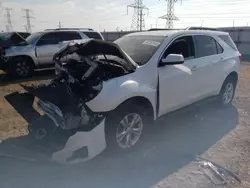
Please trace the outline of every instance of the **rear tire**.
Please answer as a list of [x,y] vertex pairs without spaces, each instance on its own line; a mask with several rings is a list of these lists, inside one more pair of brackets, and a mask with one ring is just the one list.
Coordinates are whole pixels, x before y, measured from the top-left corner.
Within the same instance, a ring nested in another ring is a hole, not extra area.
[[32,61],[28,58],[24,57],[17,57],[13,59],[12,58],[9,69],[9,73],[14,77],[23,78],[30,76],[31,76],[34,70],[34,66]]
[[222,105],[226,106],[230,104],[231,104],[232,101],[234,97],[237,83],[237,80],[233,77],[228,77],[224,82],[219,95],[218,98],[219,103]]
[[124,105],[123,105],[107,116],[107,119],[105,128],[105,132],[107,145],[107,149],[108,151],[112,150],[116,150],[118,152],[125,152],[132,149],[136,147],[141,140],[145,131],[146,127],[147,117],[146,119],[145,109],[139,106],[126,104]]

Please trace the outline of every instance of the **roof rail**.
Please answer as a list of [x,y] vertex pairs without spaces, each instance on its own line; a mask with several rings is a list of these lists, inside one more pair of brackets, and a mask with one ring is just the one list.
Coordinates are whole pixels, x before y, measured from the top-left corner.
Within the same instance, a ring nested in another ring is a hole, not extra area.
[[57,30],[55,31],[60,30],[84,30],[93,31],[93,29],[89,28],[57,28],[55,29],[47,29],[44,31],[54,31]]
[[152,28],[146,31],[154,31],[167,30],[181,30],[179,29],[175,29],[161,28]]
[[216,31],[218,30],[214,28],[202,27],[188,27],[184,30],[209,30]]

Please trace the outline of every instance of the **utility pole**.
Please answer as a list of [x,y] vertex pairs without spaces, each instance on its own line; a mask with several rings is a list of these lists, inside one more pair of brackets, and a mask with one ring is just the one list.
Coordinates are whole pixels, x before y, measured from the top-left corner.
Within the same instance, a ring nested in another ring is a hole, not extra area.
[[24,18],[26,18],[26,25],[24,26],[26,30],[26,31],[31,33],[32,31],[31,19],[33,19],[33,17],[31,15],[31,10],[29,9],[24,9],[22,10],[26,13],[25,14]]
[[146,28],[145,27],[144,10],[147,10],[147,15],[149,11],[149,9],[143,4],[143,0],[135,0],[135,2],[134,3],[127,6],[127,15],[128,13],[128,8],[134,8],[134,12],[132,20],[131,29],[132,30],[141,31]]
[[166,0],[167,2],[167,14],[166,14],[158,18],[161,19],[166,19],[166,27],[170,29],[173,28],[173,20],[179,20],[174,14],[174,4],[179,0]]
[[6,18],[7,22],[6,27],[7,32],[9,32],[13,31],[12,23],[11,18],[11,10],[13,10],[9,8],[5,8],[6,14]]
[[60,22],[59,20],[58,27],[58,28],[62,28],[61,20]]

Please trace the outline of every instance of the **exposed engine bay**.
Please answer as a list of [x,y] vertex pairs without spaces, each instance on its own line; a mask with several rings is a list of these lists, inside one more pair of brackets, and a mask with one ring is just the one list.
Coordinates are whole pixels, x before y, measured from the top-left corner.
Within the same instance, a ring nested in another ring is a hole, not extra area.
[[38,108],[52,120],[57,127],[66,130],[76,129],[82,131],[90,131],[105,118],[105,114],[93,112],[85,103],[93,99],[101,92],[104,82],[110,79],[134,72],[136,67],[127,56],[116,44],[108,42],[96,40],[85,40],[80,43],[70,43],[66,45],[54,56],[55,70],[56,78],[52,80],[49,84],[45,84],[34,87],[23,86],[27,91],[39,99],[37,103]]

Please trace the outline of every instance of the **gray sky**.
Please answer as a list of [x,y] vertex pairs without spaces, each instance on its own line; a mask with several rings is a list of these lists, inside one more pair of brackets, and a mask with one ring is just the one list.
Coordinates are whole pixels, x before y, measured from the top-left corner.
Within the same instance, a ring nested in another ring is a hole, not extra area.
[[[2,3],[2,7],[0,13],[0,29],[5,31],[6,19],[6,14],[4,10],[5,7],[12,8],[12,12],[11,12],[14,30],[24,31],[25,20],[23,10],[21,9],[28,8],[32,10],[32,16],[35,18],[31,20],[33,26],[32,31],[38,31],[48,28],[56,28],[60,20],[64,28],[65,27],[88,27],[102,31],[116,30],[117,26],[121,30],[129,30],[132,22],[133,9],[129,9],[127,16],[127,5],[133,3],[133,0],[61,0],[38,0],[0,0]],[[175,13],[179,20],[174,22],[174,26],[177,28],[183,28],[189,26],[198,26],[215,27],[233,26],[233,21],[235,26],[245,26],[249,23],[250,25],[250,13],[249,9],[250,5],[250,0],[183,0],[182,3],[178,2],[175,5]],[[149,8],[149,15],[145,17],[145,24],[147,30],[151,27],[156,27],[156,19],[160,16],[165,14],[167,9],[165,0],[144,0],[144,4]],[[158,20],[158,27],[165,27],[165,20]]]

